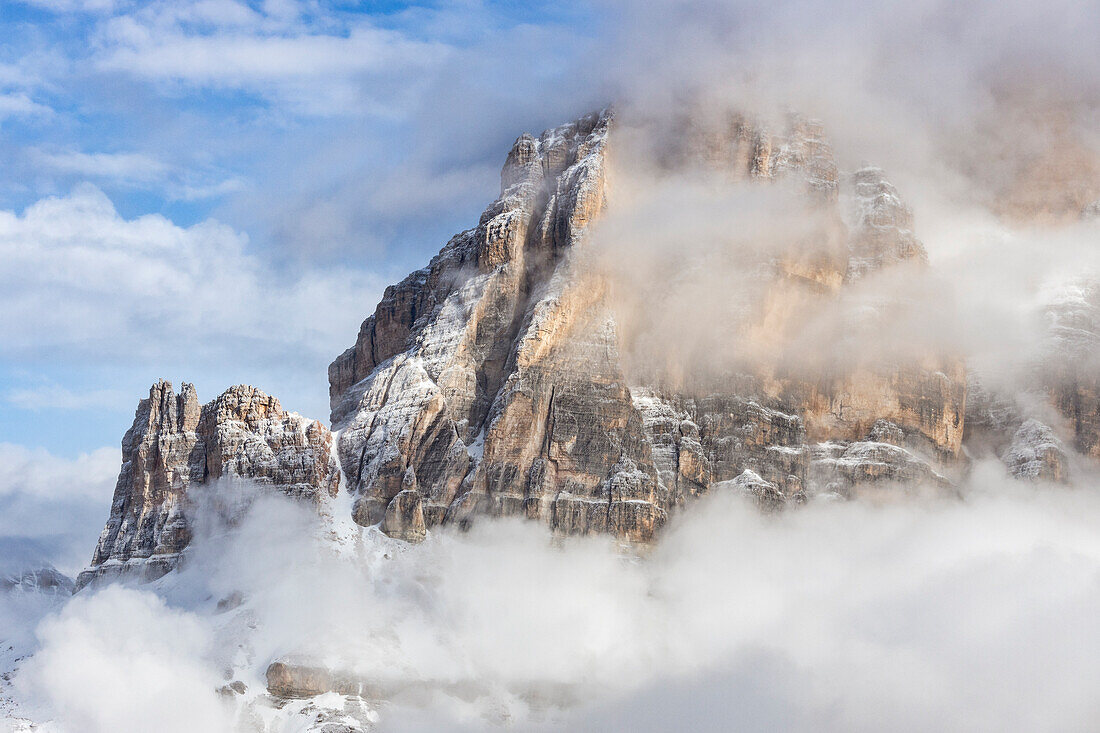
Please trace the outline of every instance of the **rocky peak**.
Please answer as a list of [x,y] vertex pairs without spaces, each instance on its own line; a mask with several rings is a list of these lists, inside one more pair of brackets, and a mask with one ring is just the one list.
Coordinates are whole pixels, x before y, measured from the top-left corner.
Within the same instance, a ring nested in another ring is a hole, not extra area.
[[67,596],[72,594],[75,582],[48,563],[38,567],[0,576],[0,592],[15,593],[37,593],[60,596]]
[[130,575],[145,579],[157,577],[175,566],[191,538],[189,490],[221,478],[251,481],[315,503],[336,492],[339,480],[339,469],[332,455],[332,435],[321,423],[284,411],[277,400],[252,386],[235,386],[201,408],[194,387],[186,382],[177,396],[169,382],[160,380],[151,387],[149,397],[139,402],[134,422],[122,441],[123,459],[110,514],[94,554],[90,568],[77,579],[80,587],[101,576]]
[[[719,382],[704,392],[681,393],[655,383],[633,383],[623,367],[618,328],[606,285],[583,261],[589,225],[604,210],[607,153],[615,138],[610,112],[603,112],[543,133],[518,137],[504,163],[500,198],[486,209],[477,227],[455,236],[426,267],[389,289],[353,345],[329,367],[333,425],[340,427],[339,456],[355,501],[355,520],[410,539],[441,523],[464,523],[478,515],[519,515],[545,522],[561,533],[610,532],[631,540],[649,540],[676,506],[722,482],[766,499],[769,506],[804,498],[812,489],[813,440],[860,442],[880,419],[891,423],[890,436],[950,461],[959,451],[966,378],[954,364],[908,364],[892,372],[818,383],[770,378]],[[662,152],[664,166],[708,166],[743,181],[802,180],[806,206],[821,212],[822,235],[780,257],[776,287],[798,290],[792,309],[841,287],[851,262],[839,208],[840,178],[821,124],[791,116],[783,133],[771,133],[747,117],[734,115],[718,125],[688,124]],[[857,225],[856,243],[877,268],[923,256],[909,212],[879,170],[869,168],[850,179],[867,211]],[[863,470],[858,480],[941,475],[908,449],[852,447],[842,466],[881,463],[888,454],[898,470]]]
[[659,146],[654,155],[664,169],[681,170],[699,167],[722,173],[732,180],[779,181],[800,181],[813,196],[811,200],[830,203],[836,200],[839,190],[839,173],[833,151],[820,121],[789,112],[779,124],[771,125],[760,119],[740,112],[693,112],[674,116],[668,125],[650,136],[654,145]]
[[[235,386],[202,407],[191,384],[176,394],[167,381],[154,384],[123,441],[123,462],[111,512],[89,571],[79,580],[131,572],[150,578],[174,566],[190,540],[189,490],[219,479],[249,480],[316,504],[337,492],[343,471],[355,521],[412,542],[441,524],[464,526],[482,516],[523,516],[563,534],[611,533],[627,541],[649,541],[679,507],[711,491],[736,491],[770,511],[825,495],[841,497],[922,487],[951,493],[967,428],[968,374],[960,358],[949,354],[914,354],[817,369],[816,354],[729,366],[709,357],[721,339],[740,347],[761,333],[789,349],[816,311],[842,302],[870,273],[926,260],[911,211],[880,168],[866,167],[842,177],[821,123],[791,115],[779,133],[742,114],[720,116],[719,122],[685,119],[657,141],[659,168],[731,179],[730,197],[753,186],[781,185],[793,217],[810,216],[810,229],[766,252],[767,265],[743,274],[763,281],[744,324],[714,323],[701,359],[718,365],[706,378],[676,379],[661,371],[630,368],[613,290],[646,287],[591,266],[592,225],[607,207],[608,156],[617,139],[613,114],[607,109],[553,129],[517,138],[502,167],[500,193],[471,228],[455,235],[426,266],[388,288],[350,347],[328,367],[331,415],[339,440],[322,424],[285,411],[277,400],[250,386]],[[1097,383],[1089,376],[1098,336],[1094,291],[1086,287],[1051,312],[1052,344],[1073,354],[1042,386],[1075,429],[1081,451],[1098,451]],[[1062,480],[1068,458],[1053,430],[979,391],[969,413],[978,431],[994,435],[995,450],[1017,477]],[[665,289],[649,289],[637,299],[659,309],[675,288],[692,286],[688,276]],[[841,206],[854,207],[846,225]]]
[[[240,421],[252,425],[271,418],[283,418],[286,414],[277,398],[268,395],[252,386],[244,385],[237,385],[226,390],[213,401],[212,406],[206,409],[203,417],[207,420],[216,423],[227,421]],[[191,386],[185,384],[185,389]]]

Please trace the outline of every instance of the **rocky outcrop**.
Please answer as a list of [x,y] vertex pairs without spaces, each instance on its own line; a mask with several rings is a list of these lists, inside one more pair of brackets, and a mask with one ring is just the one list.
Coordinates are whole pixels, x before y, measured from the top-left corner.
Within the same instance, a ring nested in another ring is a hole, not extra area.
[[733,395],[712,394],[698,399],[679,396],[664,397],[652,390],[637,388],[633,394],[633,405],[643,417],[643,423],[662,480],[678,498],[696,496],[706,492],[714,484],[733,481],[748,471],[772,485],[785,500],[803,497],[810,455],[803,420],[797,415],[766,407],[753,400]]
[[1054,406],[1072,424],[1074,448],[1091,458],[1100,458],[1100,283],[1085,279],[1067,283],[1048,306],[1046,311],[1049,339],[1041,356],[1040,372],[1042,381]]
[[[518,515],[545,522],[561,534],[609,532],[629,540],[649,540],[684,500],[728,481],[774,505],[806,497],[814,442],[863,440],[876,421],[887,419],[932,460],[954,461],[961,446],[967,382],[961,360],[936,356],[809,377],[779,367],[740,375],[725,371],[690,384],[625,368],[618,318],[608,293],[613,284],[588,259],[589,226],[605,207],[613,116],[606,110],[534,137],[524,134],[514,144],[501,174],[501,194],[473,228],[455,236],[426,267],[388,289],[351,347],[329,366],[332,423],[340,430],[339,457],[354,499],[356,521],[411,540],[440,523],[464,524],[479,515]],[[841,178],[820,124],[792,116],[776,135],[748,117],[734,115],[718,127],[696,125],[661,152],[664,166],[701,165],[719,169],[736,181],[795,183],[816,226],[760,267],[767,280],[760,330],[784,333],[783,314],[813,312],[815,299],[835,299],[846,282],[905,261],[924,261],[924,250],[913,234],[911,214],[878,169],[865,169],[851,178],[862,212],[850,233],[840,211]],[[854,448],[846,463],[883,463],[888,470],[864,470],[857,480],[903,480],[921,472],[888,449]]]
[[335,692],[342,695],[369,695],[372,691],[365,689],[361,681],[349,674],[336,672],[319,665],[310,665],[281,661],[270,663],[266,671],[267,688],[270,694],[285,699],[313,697],[328,692]]
[[758,508],[764,512],[773,512],[781,509],[787,504],[787,499],[774,484],[765,480],[751,470],[747,469],[736,478],[730,481],[716,482],[712,487],[715,492],[733,491],[754,501]]
[[904,262],[927,263],[927,254],[923,245],[913,234],[913,213],[902,201],[896,188],[886,179],[884,171],[873,167],[866,167],[852,174],[853,202],[855,221],[849,237],[849,257],[846,279],[854,280],[888,266]]
[[62,596],[67,596],[72,594],[74,587],[73,579],[59,571],[51,565],[45,564],[38,567],[0,576],[0,592],[13,593],[35,593]]
[[1067,456],[1060,442],[1050,427],[1034,419],[1028,419],[1015,432],[1008,450],[1003,454],[1002,459],[1014,477],[1033,481],[1064,482],[1068,480]]
[[917,454],[900,446],[885,442],[867,440],[848,443],[829,442],[817,444],[814,448],[812,474],[819,491],[833,493],[848,498],[871,486],[890,486],[911,489],[928,488],[942,490],[950,489],[952,485],[948,479],[937,472],[931,463]]
[[[540,519],[565,532],[613,531],[632,538],[647,539],[665,520],[669,500],[660,487],[617,358],[616,331],[599,289],[579,272],[574,248],[604,204],[604,155],[611,114],[604,112],[546,132],[537,139],[525,135],[517,140],[501,173],[502,196],[484,212],[477,227],[454,237],[429,266],[387,290],[375,314],[364,323],[357,342],[329,367],[333,424],[341,428],[339,454],[355,503],[355,520],[371,525],[410,512],[415,525],[417,497],[427,528],[445,521],[464,522],[473,514],[520,515]],[[418,497],[410,496],[406,477],[412,469]]]
[[278,400],[251,386],[235,386],[201,408],[193,386],[185,383],[177,395],[169,382],[159,381],[150,388],[149,398],[140,401],[133,425],[122,440],[123,462],[108,519],[88,569],[78,577],[78,588],[99,577],[125,575],[148,580],[159,576],[175,566],[192,536],[188,515],[190,489],[220,480],[245,480],[279,490],[296,498],[316,502],[336,493],[340,474],[332,452],[332,435],[323,424],[283,410]]

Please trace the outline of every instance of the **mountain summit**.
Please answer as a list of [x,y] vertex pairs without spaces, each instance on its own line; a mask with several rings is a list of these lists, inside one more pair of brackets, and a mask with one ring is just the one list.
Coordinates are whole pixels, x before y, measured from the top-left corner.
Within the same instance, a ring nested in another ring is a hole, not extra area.
[[[124,462],[108,523],[82,585],[96,576],[133,573],[152,578],[172,568],[189,540],[188,492],[215,479],[253,481],[322,505],[346,490],[355,522],[410,541],[441,525],[465,525],[481,516],[523,516],[563,534],[611,533],[627,541],[650,541],[678,508],[709,491],[738,491],[770,511],[809,500],[918,489],[951,493],[974,450],[994,450],[1018,477],[1065,480],[1068,463],[1060,429],[1079,452],[1097,454],[1096,385],[1071,364],[1037,374],[1034,390],[1063,415],[1061,426],[979,384],[953,350],[892,337],[891,315],[914,306],[903,287],[887,293],[868,282],[919,282],[928,275],[927,255],[914,230],[914,215],[883,170],[871,166],[841,173],[821,124],[792,114],[775,127],[735,113],[704,124],[685,115],[657,145],[620,129],[610,108],[540,134],[517,138],[501,171],[501,193],[472,228],[455,235],[426,266],[388,289],[351,346],[328,367],[332,429],[282,410],[277,400],[251,387],[235,387],[202,408],[188,384],[178,396],[166,382],[154,385],[123,442]],[[695,190],[731,217],[731,224],[703,248],[686,224],[657,255],[661,287],[640,276],[641,249],[630,248],[653,232],[636,229],[609,246],[617,206],[628,206],[636,169],[660,182],[656,204],[690,209]],[[1094,288],[1053,324],[1096,334]],[[744,198],[756,209],[737,215]],[[706,300],[696,283],[710,279]]]

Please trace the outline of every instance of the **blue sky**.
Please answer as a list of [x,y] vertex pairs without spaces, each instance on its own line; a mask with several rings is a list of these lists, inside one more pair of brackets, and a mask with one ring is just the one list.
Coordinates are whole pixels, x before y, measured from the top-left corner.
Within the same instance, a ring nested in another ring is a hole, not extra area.
[[602,93],[582,72],[600,33],[601,19],[588,3],[464,2],[425,3],[197,0],[141,3],[122,0],[3,0],[0,5],[0,282],[5,293],[0,358],[0,442],[70,460],[104,447],[116,448],[140,398],[159,377],[195,382],[204,401],[234,383],[250,382],[278,396],[289,409],[327,419],[326,363],[350,343],[386,284],[423,264],[453,233],[471,225],[496,192],[499,168],[514,137],[565,121],[600,103]]

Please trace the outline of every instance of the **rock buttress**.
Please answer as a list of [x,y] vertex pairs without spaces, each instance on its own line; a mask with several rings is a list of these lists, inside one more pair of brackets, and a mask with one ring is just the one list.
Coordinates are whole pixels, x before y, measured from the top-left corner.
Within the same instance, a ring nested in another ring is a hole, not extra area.
[[[515,515],[543,521],[562,534],[608,532],[629,540],[648,540],[664,524],[671,508],[719,483],[741,480],[757,495],[788,500],[805,497],[816,441],[859,443],[842,467],[862,456],[888,456],[898,468],[882,474],[942,478],[933,469],[900,468],[922,460],[908,450],[925,449],[937,460],[954,460],[961,444],[966,382],[961,361],[937,358],[816,380],[776,372],[735,381],[727,376],[689,389],[625,373],[616,318],[605,279],[593,272],[585,253],[588,228],[606,206],[607,157],[613,115],[606,111],[515,142],[501,174],[501,196],[483,212],[477,227],[456,235],[427,266],[389,289],[350,347],[328,368],[333,425],[340,430],[339,457],[355,502],[355,521],[404,536],[445,522],[464,524],[477,515]],[[843,181],[819,124],[791,116],[783,134],[773,134],[738,116],[717,135],[696,130],[670,149],[670,159],[690,157],[723,167],[737,180],[800,182],[807,209],[821,225],[814,236],[776,257],[766,304],[783,302],[788,310],[811,307],[816,298],[836,298],[847,282],[902,262],[925,263],[924,249],[912,233],[911,215],[879,169],[866,169]],[[851,232],[844,224],[838,196],[843,185],[852,185],[862,212]],[[908,448],[873,448],[872,429],[882,420],[897,428]],[[872,480],[876,472],[848,472]]]
[[193,386],[185,382],[177,395],[170,383],[161,380],[152,386],[148,398],[140,401],[133,424],[122,440],[123,460],[109,516],[88,569],[79,576],[78,587],[96,578],[126,575],[143,579],[154,579],[174,568],[191,539],[189,490],[220,479],[250,481],[275,488],[291,496],[316,503],[336,492],[340,476],[332,451],[332,435],[322,423],[284,411],[278,400],[251,386],[237,386],[227,390],[215,400],[201,407]]

